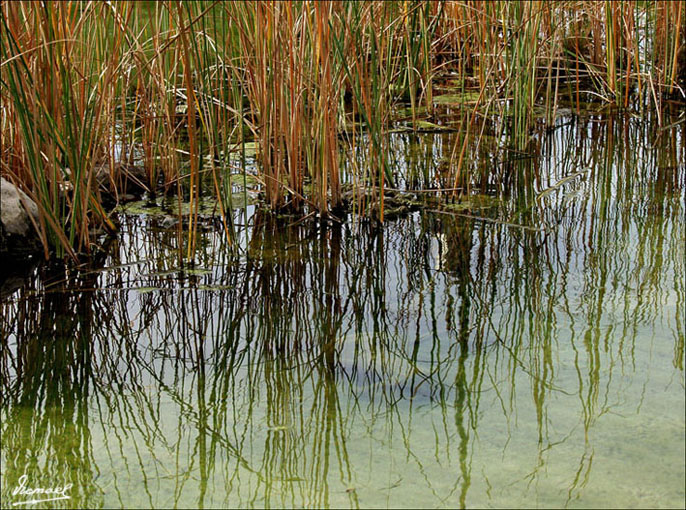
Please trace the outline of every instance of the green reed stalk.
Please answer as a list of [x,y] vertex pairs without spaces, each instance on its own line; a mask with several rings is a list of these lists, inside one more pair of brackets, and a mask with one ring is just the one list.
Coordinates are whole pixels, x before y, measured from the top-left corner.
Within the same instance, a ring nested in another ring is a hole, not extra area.
[[113,228],[99,201],[93,175],[95,163],[101,154],[103,133],[102,114],[111,96],[109,92],[113,74],[96,70],[97,58],[92,46],[80,47],[78,40],[83,32],[89,31],[97,6],[90,5],[81,10],[72,5],[44,3],[39,7],[24,2],[2,6],[2,88],[9,99],[21,133],[14,148],[19,164],[9,169],[16,180],[22,183],[41,211],[41,234],[47,254],[47,244],[55,245],[58,255],[66,254],[75,257],[76,251],[90,251],[90,227],[101,225]]
[[[112,226],[101,203],[100,187],[119,196],[125,181],[117,169],[119,163],[143,164],[152,199],[160,183],[166,193],[189,194],[191,213],[186,256],[193,253],[202,193],[214,194],[228,240],[231,236],[231,174],[243,173],[244,193],[247,181],[244,157],[237,169],[230,156],[247,141],[258,142],[258,174],[270,209],[329,214],[343,203],[343,182],[371,190],[372,203],[359,202],[358,212],[384,219],[384,189],[399,182],[389,156],[389,132],[396,103],[409,101],[415,130],[424,105],[428,115],[434,114],[434,85],[448,75],[464,91],[479,90],[479,96],[470,113],[464,111],[449,165],[451,189],[468,190],[475,177],[467,171],[483,137],[482,116],[498,116],[496,139],[506,130],[508,149],[526,153],[535,123],[535,111],[545,110],[547,126],[553,125],[561,89],[580,107],[583,96],[656,110],[660,123],[663,94],[678,94],[684,79],[686,1],[639,3],[573,1],[569,2],[259,2],[169,1],[161,3],[4,2],[1,7],[0,91],[3,106],[0,172],[27,191],[40,206],[40,234],[46,247],[56,245],[61,256],[89,251],[94,229]],[[341,164],[343,148],[353,153],[353,161]],[[352,136],[347,136],[349,119],[353,119]],[[110,175],[95,174],[104,166]]]

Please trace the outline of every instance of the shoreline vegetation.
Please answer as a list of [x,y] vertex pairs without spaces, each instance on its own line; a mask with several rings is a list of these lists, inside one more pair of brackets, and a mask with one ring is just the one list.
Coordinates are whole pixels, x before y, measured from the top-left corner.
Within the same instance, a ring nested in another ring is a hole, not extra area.
[[[316,217],[336,220],[348,213],[380,221],[428,203],[455,201],[475,193],[505,194],[531,191],[531,179],[508,160],[536,157],[536,138],[554,128],[560,117],[582,113],[590,102],[656,117],[660,128],[669,123],[662,115],[669,103],[684,101],[686,84],[686,0],[670,2],[595,2],[587,1],[509,2],[450,1],[434,2],[3,2],[0,8],[1,39],[0,70],[0,175],[23,190],[38,206],[37,230],[46,256],[77,258],[92,251],[97,234],[116,231],[116,206],[142,195],[151,203],[163,196],[176,200],[188,219],[178,222],[179,236],[185,236],[188,259],[193,254],[203,200],[213,200],[229,245],[235,233],[231,210],[258,191],[261,207],[299,220]],[[409,175],[389,160],[389,136],[395,129],[416,133],[451,131],[456,135],[440,175]],[[486,142],[496,164],[479,163],[477,157]]]

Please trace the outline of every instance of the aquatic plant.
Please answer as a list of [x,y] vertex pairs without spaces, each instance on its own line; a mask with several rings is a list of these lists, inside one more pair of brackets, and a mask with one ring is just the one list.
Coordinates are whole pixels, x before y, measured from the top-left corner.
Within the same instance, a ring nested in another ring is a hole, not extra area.
[[[227,240],[235,235],[229,211],[237,183],[246,192],[248,176],[260,182],[269,209],[333,218],[341,207],[383,221],[387,190],[418,182],[389,160],[389,133],[400,117],[399,107],[407,103],[411,115],[400,123],[410,130],[450,129],[457,133],[434,191],[467,196],[476,181],[493,178],[481,164],[470,161],[486,138],[482,118],[503,118],[494,136],[497,151],[510,151],[502,160],[536,155],[536,129],[553,129],[562,101],[579,111],[588,100],[657,112],[660,124],[666,97],[684,98],[686,2],[592,2],[582,0],[548,2],[408,1],[382,2],[121,2],[4,2],[1,7],[0,97],[2,101],[0,173],[23,188],[40,205],[39,231],[47,257],[51,245],[61,257],[90,251],[96,232],[115,229],[106,203],[122,199],[128,183],[122,164],[142,167],[142,189],[186,199],[195,213],[177,235],[187,237],[186,257],[191,259],[197,236],[197,205],[205,193],[215,195]],[[453,109],[438,109],[437,86],[447,84],[458,99]],[[501,191],[530,188],[531,181],[507,164],[515,174],[499,182],[519,184]],[[246,142],[257,147],[254,169],[245,160]]]

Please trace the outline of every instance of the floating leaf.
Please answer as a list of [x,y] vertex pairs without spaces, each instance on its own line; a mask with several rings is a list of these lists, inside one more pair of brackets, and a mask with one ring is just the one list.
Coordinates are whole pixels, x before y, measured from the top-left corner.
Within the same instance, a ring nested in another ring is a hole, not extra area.
[[139,287],[134,290],[136,290],[140,293],[148,293],[160,290],[162,289],[159,287]]

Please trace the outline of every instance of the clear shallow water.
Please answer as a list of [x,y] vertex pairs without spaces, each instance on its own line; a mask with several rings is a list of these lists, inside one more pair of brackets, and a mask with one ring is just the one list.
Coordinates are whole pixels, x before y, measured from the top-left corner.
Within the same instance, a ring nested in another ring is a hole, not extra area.
[[[563,127],[542,138],[540,157],[511,164],[530,179],[503,201],[481,196],[447,212],[420,212],[377,228],[352,222],[339,227],[286,226],[248,208],[240,214],[242,255],[230,256],[221,229],[202,230],[194,270],[180,270],[177,232],[151,216],[126,216],[108,255],[80,272],[57,266],[36,268],[25,286],[2,301],[2,505],[28,499],[11,493],[24,473],[31,488],[73,484],[66,499],[33,507],[561,507],[684,507],[685,457],[684,429],[685,183],[683,123],[662,132],[631,120],[600,116]],[[416,139],[402,134],[393,137],[397,166],[422,164],[421,175],[432,175],[453,143],[447,134]]]

